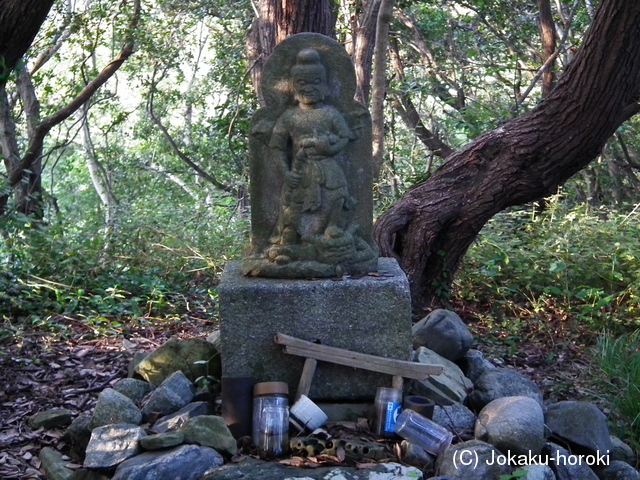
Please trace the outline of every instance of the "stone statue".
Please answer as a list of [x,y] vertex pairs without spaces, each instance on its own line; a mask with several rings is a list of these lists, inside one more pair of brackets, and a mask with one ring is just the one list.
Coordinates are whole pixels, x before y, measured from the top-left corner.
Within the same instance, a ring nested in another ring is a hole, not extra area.
[[348,56],[337,42],[319,34],[298,34],[290,37],[277,46],[265,66],[262,85],[266,106],[254,115],[251,131],[251,178],[252,230],[251,247],[243,262],[243,273],[247,275],[286,278],[331,277],[375,271],[377,264],[377,251],[371,238],[372,222],[372,178],[370,118],[366,109],[352,99],[355,88],[355,72]]

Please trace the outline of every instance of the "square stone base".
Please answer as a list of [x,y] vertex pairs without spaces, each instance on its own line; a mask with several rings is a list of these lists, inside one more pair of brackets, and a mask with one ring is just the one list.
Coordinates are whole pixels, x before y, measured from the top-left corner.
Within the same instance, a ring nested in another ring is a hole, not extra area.
[[[284,347],[273,343],[274,336],[279,333],[326,345],[368,354],[404,360],[409,360],[411,355],[411,306],[408,280],[394,259],[380,257],[377,276],[368,275],[358,278],[306,280],[296,280],[246,277],[241,274],[239,262],[229,262],[226,266],[219,286],[221,351],[223,376],[252,376],[256,382],[273,381],[286,381],[292,394],[296,391],[305,358],[284,354]],[[309,395],[313,400],[352,401],[373,399],[378,386],[391,386],[391,376],[319,361]]]

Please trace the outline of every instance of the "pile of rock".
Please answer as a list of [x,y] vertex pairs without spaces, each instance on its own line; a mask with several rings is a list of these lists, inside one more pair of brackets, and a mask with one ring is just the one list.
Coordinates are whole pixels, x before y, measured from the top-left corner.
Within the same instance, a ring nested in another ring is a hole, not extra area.
[[[244,457],[244,461],[236,463],[237,442],[220,416],[214,414],[213,404],[196,396],[194,381],[208,372],[196,360],[215,358],[216,348],[204,340],[172,340],[137,363],[133,370],[146,380],[124,379],[100,393],[93,415],[76,417],[65,435],[72,448],[72,456],[83,461],[82,468],[73,470],[57,451],[45,447],[40,456],[50,480],[118,480],[169,479],[194,480],[311,478],[318,479],[380,480],[425,478],[427,474],[436,474],[430,479],[501,480],[512,478],[552,480],[587,480],[640,479],[640,475],[633,467],[635,455],[631,448],[609,434],[605,417],[595,405],[586,402],[568,401],[545,405],[540,389],[530,380],[512,369],[497,368],[471,347],[473,339],[466,326],[454,312],[437,310],[413,327],[415,361],[445,366],[443,374],[409,384],[410,393],[429,397],[437,403],[432,420],[454,433],[454,444],[437,458],[406,442],[402,443],[402,463],[381,463],[373,468],[321,467],[310,470]],[[71,419],[68,411],[56,416],[40,415],[32,420],[32,428],[49,427]],[[220,367],[209,361],[209,374]]]

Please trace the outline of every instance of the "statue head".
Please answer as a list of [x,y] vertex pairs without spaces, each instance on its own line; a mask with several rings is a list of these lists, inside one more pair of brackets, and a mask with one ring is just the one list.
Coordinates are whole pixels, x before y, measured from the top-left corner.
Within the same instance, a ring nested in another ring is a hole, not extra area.
[[296,57],[296,63],[291,69],[291,75],[293,83],[294,97],[297,102],[307,105],[311,105],[322,102],[328,93],[326,69],[321,63],[319,54],[316,50],[307,48],[300,51]]

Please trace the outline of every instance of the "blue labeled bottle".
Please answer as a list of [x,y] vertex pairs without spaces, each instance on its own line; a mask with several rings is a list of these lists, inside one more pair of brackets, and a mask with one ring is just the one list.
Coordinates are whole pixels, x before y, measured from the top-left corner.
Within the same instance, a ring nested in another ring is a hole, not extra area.
[[402,390],[393,388],[379,387],[376,393],[374,407],[373,431],[380,437],[385,438],[396,438],[395,428],[396,421],[401,411],[402,397]]

